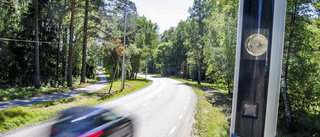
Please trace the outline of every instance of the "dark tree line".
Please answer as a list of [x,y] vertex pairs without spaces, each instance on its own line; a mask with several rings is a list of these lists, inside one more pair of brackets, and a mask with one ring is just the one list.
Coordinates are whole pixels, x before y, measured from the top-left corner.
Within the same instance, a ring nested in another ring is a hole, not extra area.
[[[0,81],[2,88],[8,88],[14,86],[34,86],[37,88],[48,85],[63,86],[73,87],[73,83],[86,83],[87,78],[95,79],[96,67],[98,64],[103,65],[110,74],[116,73],[119,78],[122,70],[121,67],[116,67],[123,62],[117,59],[124,53],[119,54],[120,51],[126,53],[126,77],[131,79],[136,78],[136,74],[140,71],[140,64],[150,50],[146,47],[156,47],[158,42],[158,30],[157,25],[143,17],[138,16],[134,2],[122,0],[51,0],[17,0],[13,1],[1,1],[0,42]],[[128,4],[126,44],[127,48],[125,51],[121,43],[123,43],[124,21],[124,3]]]

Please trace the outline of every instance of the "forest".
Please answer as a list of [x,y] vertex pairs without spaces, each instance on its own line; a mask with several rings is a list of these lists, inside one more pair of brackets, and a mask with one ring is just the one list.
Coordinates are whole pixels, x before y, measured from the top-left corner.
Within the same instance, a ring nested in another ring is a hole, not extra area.
[[[153,57],[150,61],[154,61],[155,66],[152,70],[151,65],[149,72],[154,73],[161,73],[166,76],[180,76],[180,72],[184,71],[183,78],[195,80],[200,84],[206,79],[211,83],[224,83],[228,90],[229,94],[232,93],[233,86],[236,46],[237,34],[238,10],[239,0],[194,0],[194,4],[189,10],[190,15],[186,21],[179,22],[178,26],[165,31],[161,36],[161,42],[153,53]],[[278,119],[278,131],[287,135],[293,133],[297,136],[319,136],[320,113],[320,74],[320,47],[319,38],[320,34],[319,1],[313,0],[287,0],[285,37],[283,59],[283,64],[281,82],[281,94]]]
[[[239,0],[194,0],[193,4],[189,9],[189,17],[160,35],[158,25],[145,17],[140,15],[134,1],[117,0],[1,0],[0,7],[0,84],[1,94],[14,94],[10,91],[24,92],[14,88],[29,87],[36,89],[46,87],[56,88],[61,87],[73,87],[78,84],[85,83],[90,79],[95,79],[96,66],[103,66],[111,76],[115,75],[117,79],[121,77],[121,73],[125,70],[125,79],[135,79],[138,72],[179,77],[196,81],[200,84],[204,82],[223,84],[231,95],[233,87],[237,34]],[[320,42],[320,5],[318,0],[287,0],[285,39],[284,47],[281,89],[281,95],[278,119],[278,130],[288,133],[295,133],[299,136],[319,136],[320,130]],[[121,71],[122,57],[125,53],[125,69]],[[125,16],[124,8],[128,8]],[[124,26],[126,16],[126,31]]]

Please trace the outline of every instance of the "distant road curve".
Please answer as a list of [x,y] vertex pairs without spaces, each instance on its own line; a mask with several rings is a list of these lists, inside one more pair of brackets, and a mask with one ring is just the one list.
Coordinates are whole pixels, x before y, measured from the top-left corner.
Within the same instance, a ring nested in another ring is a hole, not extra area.
[[[182,82],[167,78],[160,77],[149,75],[147,75],[147,79],[152,80],[152,84],[138,91],[123,97],[100,104],[99,107],[110,107],[118,109],[118,113],[126,113],[135,117],[136,131],[136,137],[174,137],[178,136],[185,137],[190,136],[190,134],[194,120],[194,116],[196,100],[196,96],[191,87]],[[144,78],[146,76],[143,74],[139,74],[137,75]]]

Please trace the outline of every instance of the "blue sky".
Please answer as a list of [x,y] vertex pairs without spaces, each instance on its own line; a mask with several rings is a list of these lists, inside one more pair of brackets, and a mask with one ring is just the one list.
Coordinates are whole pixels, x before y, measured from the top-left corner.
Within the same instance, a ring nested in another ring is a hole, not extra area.
[[143,15],[149,19],[154,23],[157,23],[160,28],[159,32],[163,34],[163,31],[168,29],[171,27],[176,27],[180,20],[186,20],[189,15],[188,11],[189,7],[191,7],[193,3],[193,0],[131,0],[136,4],[139,15],[143,16]]

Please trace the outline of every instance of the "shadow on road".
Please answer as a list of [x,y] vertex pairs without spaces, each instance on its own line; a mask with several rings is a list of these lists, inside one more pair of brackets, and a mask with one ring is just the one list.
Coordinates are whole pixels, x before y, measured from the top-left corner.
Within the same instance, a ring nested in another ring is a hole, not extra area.
[[177,83],[174,85],[181,85],[188,86],[188,84],[184,83]]
[[164,77],[155,76],[154,77],[153,75],[149,77],[153,78],[162,78]]

